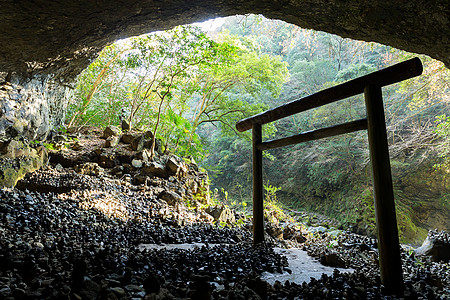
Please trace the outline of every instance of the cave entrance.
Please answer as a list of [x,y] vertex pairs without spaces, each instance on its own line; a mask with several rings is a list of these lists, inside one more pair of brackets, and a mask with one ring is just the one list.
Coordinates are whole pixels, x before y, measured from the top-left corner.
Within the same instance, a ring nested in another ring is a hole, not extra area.
[[[381,282],[389,292],[400,294],[403,289],[403,278],[393,189],[384,111],[382,95],[382,87],[420,75],[423,69],[422,64],[419,58],[414,58],[409,60],[321,91],[306,97],[292,101],[272,109],[240,121],[236,125],[237,130],[241,132],[252,129],[253,161],[253,222],[254,244],[264,242],[264,220],[262,154],[264,150],[272,149],[366,129],[368,133],[369,146],[373,176],[375,213],[378,238],[379,260]],[[262,125],[302,112],[350,97],[364,92],[366,111],[366,118],[334,126],[306,132],[297,135],[270,141],[262,142]]]

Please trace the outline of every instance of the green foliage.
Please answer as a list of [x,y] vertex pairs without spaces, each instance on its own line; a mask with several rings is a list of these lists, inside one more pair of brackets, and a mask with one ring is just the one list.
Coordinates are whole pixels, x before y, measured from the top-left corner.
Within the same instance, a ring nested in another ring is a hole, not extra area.
[[282,205],[277,198],[277,194],[281,189],[281,187],[277,187],[270,185],[268,182],[267,185],[264,185],[265,196],[264,199],[264,215],[266,219],[270,222],[277,224],[281,222],[289,220],[289,221],[294,222],[294,220],[284,212]]
[[442,160],[442,162],[435,164],[435,168],[440,169],[450,169],[450,116],[444,115],[437,116],[435,121],[437,125],[434,131],[442,140],[441,144],[439,145],[440,151],[439,155]]
[[[229,18],[225,22],[221,31],[212,38],[193,26],[181,26],[169,31],[136,37],[129,41],[111,45],[103,50],[96,61],[80,75],[74,101],[69,106],[69,121],[73,115],[79,124],[94,124],[99,125],[118,124],[120,114],[129,119],[135,128],[150,129],[162,140],[165,148],[181,156],[192,155],[207,169],[212,179],[212,186],[222,193],[231,207],[247,210],[251,192],[252,172],[251,131],[236,134],[234,124],[239,120],[292,100],[297,99],[409,58],[413,55],[378,44],[354,41],[325,33],[302,29],[287,23],[265,19],[261,16],[248,15]],[[367,139],[365,131],[264,152],[264,176],[282,190],[268,186],[266,204],[278,215],[280,203],[329,215],[369,233],[374,233],[374,213]],[[382,89],[383,93],[394,185],[423,184],[425,189],[435,190],[432,181],[425,178],[411,179],[421,170],[429,170],[430,176],[440,176],[441,180],[448,180],[450,119],[448,115],[450,71],[441,63],[424,56],[420,56],[424,66],[424,75]],[[263,126],[263,139],[286,136],[364,118],[366,114],[363,95],[353,97]],[[397,190],[400,231],[410,237],[414,234],[420,235],[423,229],[418,221],[406,188]],[[442,184],[434,199],[442,208],[447,204],[450,191]],[[435,164],[435,174],[429,166]]]
[[[273,184],[282,188],[278,195],[286,205],[326,214],[346,224],[356,226],[362,231],[374,234],[375,228],[369,159],[368,146],[365,131],[273,150],[264,159],[264,174]],[[223,26],[231,34],[240,35],[242,43],[265,54],[278,55],[287,63],[290,76],[281,91],[279,98],[274,98],[270,93],[262,94],[260,101],[273,107],[288,101],[312,94],[320,90],[369,73],[414,56],[379,44],[353,41],[324,33],[304,30],[283,22],[268,20],[258,16],[229,18]],[[439,159],[436,168],[448,162],[448,136],[445,132],[448,121],[449,72],[443,64],[424,56],[420,56],[424,66],[424,75],[383,89],[383,93],[392,165],[394,184],[408,184],[418,170],[429,169],[429,163]],[[231,197],[250,197],[251,181],[251,146],[246,139],[239,143],[230,138],[226,140],[213,136],[208,148],[211,154],[206,159],[207,164],[215,166],[213,184],[217,187],[226,187]],[[277,138],[366,117],[363,95],[360,95],[275,122],[270,137],[277,131]],[[416,217],[419,212],[402,208],[410,205],[403,189],[398,195],[401,232],[410,239],[414,233],[419,237],[421,233]],[[442,201],[449,192],[444,188],[434,200],[442,207]],[[439,171],[445,181],[447,166]],[[437,118],[443,114],[448,117]],[[425,179],[423,184],[430,185]]]
[[373,66],[365,63],[360,63],[362,64],[355,64],[351,65],[345,69],[344,70],[340,70],[337,74],[334,81],[338,82],[342,82],[357,78],[368,74],[372,72],[376,71],[376,67]]
[[70,124],[74,119],[78,125],[88,123],[102,126],[119,123],[119,117],[126,118],[133,127],[152,130],[158,138],[162,139],[166,148],[180,155],[193,155],[200,161],[207,153],[202,146],[205,142],[198,134],[199,128],[207,124],[214,124],[224,134],[234,133],[234,123],[245,116],[257,113],[268,107],[257,100],[262,91],[269,93],[273,96],[279,95],[281,86],[289,75],[285,64],[279,57],[259,54],[235,37],[225,33],[214,39],[209,37],[196,26],[180,26],[171,30],[132,38],[128,41],[112,45],[104,49],[96,60],[79,76],[76,96],[80,101],[74,101],[70,107]]

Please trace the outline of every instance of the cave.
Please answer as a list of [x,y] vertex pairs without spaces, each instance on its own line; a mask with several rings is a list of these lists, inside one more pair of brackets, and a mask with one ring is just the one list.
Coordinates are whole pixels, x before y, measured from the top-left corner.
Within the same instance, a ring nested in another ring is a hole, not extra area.
[[[328,32],[347,38],[381,43],[411,52],[428,55],[450,67],[450,3],[446,0],[437,0],[430,3],[416,0],[387,2],[362,0],[331,1],[319,0],[264,1],[220,0],[169,1],[133,0],[107,1],[103,0],[55,1],[20,1],[6,0],[0,7],[0,43],[0,166],[0,197],[14,203],[16,195],[30,202],[18,184],[18,192],[1,188],[14,186],[24,175],[41,167],[49,159],[44,147],[22,148],[22,145],[41,143],[62,126],[76,78],[97,56],[104,47],[120,39],[160,30],[166,30],[178,25],[204,21],[212,18],[251,13],[264,15],[269,18],[282,20],[305,28]],[[72,260],[74,288],[85,281],[82,260]],[[160,280],[149,275],[144,281],[144,287],[132,292],[152,291],[153,287],[147,282]],[[57,199],[56,193],[67,193],[73,189],[60,187],[69,183],[62,181],[54,188],[55,196],[50,201]],[[235,247],[212,249],[218,252],[237,253]],[[358,247],[372,247],[376,242],[366,238]],[[110,280],[125,285],[128,274]],[[205,278],[200,276],[193,281],[192,286],[204,284]],[[32,246],[36,249],[43,249],[48,246],[36,241]],[[175,278],[179,270],[175,264],[170,272]],[[44,220],[51,229],[59,215],[52,221]],[[65,178],[65,174],[59,176],[49,172],[47,177]],[[163,234],[155,231],[155,244]],[[104,252],[112,257],[115,252],[108,248]],[[14,151],[23,155],[25,159],[18,160]],[[18,209],[10,209],[15,215],[23,212]],[[178,232],[169,239],[181,239]],[[229,238],[249,240],[249,236]],[[119,294],[125,291],[116,287],[114,291]],[[144,233],[149,230],[136,227]],[[320,260],[333,259],[331,255]],[[8,178],[4,175],[15,173]],[[157,196],[164,200],[162,193]],[[270,250],[262,249],[263,254]],[[325,247],[334,247],[329,243]]]
[[0,82],[4,82],[0,90],[2,109],[0,116],[0,141],[4,142],[13,139],[44,140],[50,130],[62,125],[71,85],[76,77],[96,56],[103,47],[119,39],[154,31],[168,29],[178,25],[207,20],[211,18],[250,13],[262,14],[268,18],[279,19],[306,28],[324,31],[350,38],[381,43],[412,52],[426,54],[450,66],[450,5],[447,0],[436,0],[432,4],[419,1],[404,1],[384,2],[363,0],[359,1],[228,1],[107,1],[103,0],[70,2],[64,1],[10,1],[3,2],[0,8],[0,44]]

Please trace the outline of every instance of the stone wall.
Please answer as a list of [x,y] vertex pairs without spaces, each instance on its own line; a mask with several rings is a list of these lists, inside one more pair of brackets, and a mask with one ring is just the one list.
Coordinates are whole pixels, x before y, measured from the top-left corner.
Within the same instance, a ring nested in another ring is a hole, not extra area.
[[45,140],[50,130],[58,127],[62,124],[69,97],[71,93],[71,89],[53,80],[51,75],[35,76],[31,78],[26,78],[12,75],[10,79],[5,73],[0,80],[0,143],[14,139],[29,141],[41,141]]

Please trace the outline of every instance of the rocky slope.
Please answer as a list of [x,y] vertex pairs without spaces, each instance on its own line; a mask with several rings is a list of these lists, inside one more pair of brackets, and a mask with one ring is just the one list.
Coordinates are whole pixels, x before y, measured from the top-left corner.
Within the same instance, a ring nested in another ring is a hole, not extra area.
[[[254,248],[251,244],[250,222],[246,217],[214,203],[206,196],[205,173],[200,171],[193,161],[160,154],[153,160],[143,157],[144,149],[123,143],[107,148],[102,147],[106,141],[90,136],[79,136],[77,141],[55,136],[71,149],[50,154],[50,163],[47,167],[28,175],[13,189],[0,189],[0,298],[5,299],[317,299],[377,299],[386,298],[378,277],[376,244],[372,239],[339,230],[329,230],[321,226],[307,232],[300,226],[286,226],[280,233],[280,226],[267,224],[267,239],[271,242]],[[433,261],[427,256],[419,256],[405,249],[402,254],[406,286],[405,299],[444,299],[450,295],[450,267],[448,262]],[[354,273],[335,273],[300,285],[288,282],[268,284],[259,276],[265,271],[275,273],[290,272],[286,258],[272,250],[275,244],[302,248],[325,265],[355,268]],[[177,244],[202,242],[204,246],[188,249],[170,249],[144,248],[142,244]],[[441,241],[441,245],[449,245],[448,233],[430,233],[430,241]],[[143,139],[143,146],[146,139],[144,135],[135,134],[134,138]],[[58,142],[51,147],[58,148]]]

